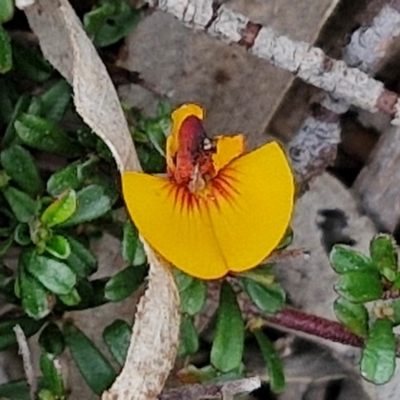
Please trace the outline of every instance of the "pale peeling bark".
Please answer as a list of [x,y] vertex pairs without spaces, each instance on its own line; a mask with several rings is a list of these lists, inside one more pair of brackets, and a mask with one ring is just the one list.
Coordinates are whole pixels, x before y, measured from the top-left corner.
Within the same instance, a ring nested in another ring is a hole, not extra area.
[[[334,97],[326,92],[320,103],[325,112],[318,115],[311,114],[304,122],[289,144],[288,148],[294,170],[300,182],[308,182],[323,171],[328,166],[332,164],[336,157],[337,147],[341,140],[341,132],[339,116],[348,111],[350,105],[345,99]],[[396,9],[393,4],[384,6],[368,27],[361,27],[353,33],[349,45],[344,49],[343,60],[351,67],[357,67],[366,73],[373,73],[379,63],[385,55],[388,48],[394,38],[400,34],[400,19],[399,4]]]
[[373,20],[370,26],[361,28],[355,31],[352,35],[350,43],[346,47],[343,56],[343,60],[350,66],[356,67],[365,72],[370,73],[375,71],[378,64],[383,59],[392,40],[400,34],[400,14],[398,10],[391,5],[385,5]]
[[[114,87],[105,68],[91,42],[85,33],[79,20],[67,0],[40,0],[25,10],[30,25],[38,37],[44,55],[72,85],[74,93],[74,101],[78,111],[84,120],[109,147],[121,172],[128,170],[140,170],[140,166],[130,134]],[[139,303],[126,362],[118,378],[109,390],[103,394],[103,399],[138,400],[149,400],[156,399],[162,390],[175,361],[179,339],[180,319],[179,294],[169,264],[157,256],[149,246],[144,245],[150,266],[148,288]]]

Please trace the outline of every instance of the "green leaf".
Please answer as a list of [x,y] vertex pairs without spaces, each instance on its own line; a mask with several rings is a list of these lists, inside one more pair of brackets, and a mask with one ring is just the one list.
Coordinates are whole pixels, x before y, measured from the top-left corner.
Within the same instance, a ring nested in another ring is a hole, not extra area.
[[25,193],[15,188],[9,186],[2,189],[5,198],[16,218],[20,222],[27,223],[31,221],[36,215],[38,210],[38,203]]
[[261,351],[263,357],[267,365],[269,373],[271,390],[275,393],[280,393],[284,391],[285,387],[285,378],[282,361],[276,351],[273,345],[267,337],[260,331],[254,331],[253,333],[255,336]]
[[368,312],[366,308],[363,304],[356,304],[349,301],[344,298],[340,297],[334,301],[334,310],[337,318],[341,322],[351,331],[355,334],[362,337],[366,337],[368,330],[368,323],[369,317]]
[[65,132],[60,129],[52,122],[35,115],[25,114],[21,114],[15,122],[15,129],[20,139],[30,147],[46,152],[56,154],[67,157],[73,157],[78,156],[81,152],[79,147]]
[[294,235],[294,233],[291,227],[289,226],[284,236],[276,248],[276,250],[279,250],[287,248],[293,241]]
[[20,223],[15,227],[14,234],[14,239],[18,244],[22,246],[26,246],[32,243],[29,227],[27,223]]
[[275,281],[275,277],[272,271],[272,265],[270,264],[264,264],[251,270],[241,273],[240,272],[240,277],[247,278],[267,287],[271,286],[274,282]]
[[343,274],[350,271],[376,271],[376,266],[372,263],[371,259],[360,253],[354,250],[348,248],[342,245],[335,245],[332,249],[330,255],[330,262],[334,270],[339,274]]
[[43,189],[43,183],[40,176],[39,171],[31,154],[24,148],[18,145],[12,145],[1,152],[0,157],[3,168],[11,179],[24,191],[28,194],[33,197],[37,196]]
[[[22,113],[26,111],[28,107],[30,102],[30,97],[26,94],[22,94],[18,99],[13,109],[9,119],[7,122],[7,127],[3,136],[1,140],[1,144],[3,148],[5,148],[12,144],[15,141],[20,139],[16,135],[15,127],[14,126],[15,121]],[[2,111],[0,108],[0,112]]]
[[194,278],[191,282],[184,290],[180,291],[181,307],[182,312],[192,316],[200,312],[204,305],[206,299],[207,289],[206,285],[204,282]]
[[66,262],[75,273],[79,277],[85,277],[90,275],[97,270],[97,259],[90,250],[86,248],[83,244],[71,237],[67,236],[71,251],[69,256],[66,260]]
[[155,121],[148,121],[145,125],[145,130],[148,137],[150,141],[153,145],[156,150],[163,156],[165,157],[166,139],[166,137],[162,129],[159,124]]
[[17,344],[15,333],[13,329],[18,324],[24,332],[25,336],[29,337],[37,333],[42,326],[45,321],[36,321],[30,318],[26,317],[16,318],[7,320],[3,319],[0,323],[0,352],[12,346]]
[[19,73],[23,74],[27,78],[36,82],[42,82],[46,80],[50,77],[53,70],[50,65],[43,57],[40,52],[29,47],[23,46],[17,42],[13,40],[13,57],[15,65],[15,70]]
[[376,384],[383,384],[388,382],[392,376],[393,376],[396,364],[396,341],[391,321],[384,319],[378,319],[371,328],[369,337],[367,339],[362,353],[361,364],[361,373],[364,378]]
[[62,303],[68,306],[72,307],[77,305],[81,303],[82,301],[82,299],[78,292],[76,288],[74,288],[71,292],[65,295],[58,295],[58,297]]
[[64,336],[73,358],[78,368],[86,382],[93,392],[100,395],[112,384],[116,376],[115,372],[110,363],[87,336],[70,322],[65,322],[63,330]]
[[64,237],[60,235],[53,235],[46,241],[45,250],[50,254],[56,258],[65,260],[69,257],[71,253],[71,249],[68,240]]
[[111,324],[106,327],[103,332],[103,339],[107,346],[110,352],[119,365],[124,365],[127,353],[129,346],[132,333],[132,328],[125,320],[117,319]]
[[[46,354],[41,354],[40,359],[40,369],[43,375],[45,387],[46,385],[53,395],[62,397],[61,396],[65,395],[65,390],[61,370],[58,370],[54,361],[53,356]],[[60,366],[59,362],[57,366]]]
[[12,57],[12,50],[11,46],[10,37],[7,31],[0,25],[0,73],[3,74],[11,70],[12,66],[13,66]]
[[175,279],[179,292],[183,292],[184,291],[190,286],[195,279],[195,278],[189,275],[184,273],[184,272],[177,269],[174,269],[173,271]]
[[91,166],[95,163],[94,158],[92,158],[83,163],[80,161],[75,162],[56,172],[50,177],[47,183],[47,190],[51,195],[55,197],[59,195],[68,190],[74,189],[75,190],[79,189],[85,180],[88,176],[88,172],[92,170]]
[[[100,47],[108,46],[117,42],[128,35],[131,30],[137,25],[140,20],[140,16],[139,12],[125,2],[121,4],[119,12],[113,15],[109,15],[106,21],[96,33],[94,37],[94,42],[95,46]],[[89,25],[87,21],[85,25]]]
[[241,312],[237,302],[235,293],[231,287],[227,282],[223,282],[221,288],[220,302],[217,319],[215,334],[210,355],[212,365],[222,372],[227,372],[237,368],[241,363],[243,354],[244,340],[244,324]]
[[90,221],[98,218],[108,212],[111,208],[111,202],[109,197],[105,195],[102,187],[95,185],[90,185],[77,192],[77,205],[75,213],[67,221],[62,224],[62,226],[71,226]]
[[26,251],[22,256],[27,269],[45,288],[56,294],[65,295],[71,292],[76,283],[76,276],[72,270],[70,269],[68,265],[55,259],[42,255],[37,254],[35,251]]
[[22,301],[22,306],[27,315],[35,319],[42,319],[50,313],[54,305],[54,301],[52,297],[42,284],[27,272],[29,262],[26,256],[27,252],[23,252],[20,257],[19,266],[19,271],[18,284]]
[[12,19],[12,18],[14,14],[14,1],[12,0],[0,0],[0,24],[2,24]]
[[199,347],[199,341],[197,332],[191,317],[185,314],[182,318],[180,330],[180,344],[178,354],[179,357],[185,357],[196,353]]
[[66,192],[56,200],[51,203],[46,209],[43,213],[41,217],[41,221],[48,227],[53,227],[61,224],[69,219],[75,212],[77,208],[77,193],[73,190],[69,190],[71,191]]
[[276,313],[281,310],[285,303],[286,297],[285,292],[279,284],[274,284],[267,286],[262,285],[256,282],[246,278],[240,278],[241,281],[246,292],[252,301],[259,309],[268,314],[272,315]]
[[370,252],[371,258],[373,262],[384,277],[391,282],[395,281],[396,276],[396,272],[398,267],[398,263],[396,246],[393,238],[389,235],[380,234],[373,239],[370,244]]
[[109,2],[104,2],[100,5],[84,15],[83,21],[84,23],[84,27],[86,31],[89,36],[95,36],[96,34],[102,27],[107,21],[107,19],[115,13],[116,9],[116,5]]
[[377,272],[371,271],[365,271],[352,271],[342,274],[338,283],[334,286],[337,293],[352,302],[359,303],[363,303],[381,298],[383,294],[383,289],[380,280],[380,276]]
[[147,268],[143,267],[143,268],[132,266],[130,266],[115,274],[107,283],[105,287],[105,298],[111,301],[117,302],[122,300],[128,297],[136,291],[143,282]]
[[139,240],[139,236],[138,231],[130,220],[126,220],[123,226],[122,252],[123,259],[131,265],[134,263]]
[[45,327],[40,334],[38,342],[43,351],[54,357],[59,357],[64,350],[65,346],[65,343],[63,335],[59,327],[54,323],[48,323]]
[[40,95],[41,105],[41,116],[47,120],[54,122],[60,122],[66,111],[70,103],[71,99],[72,92],[71,87],[66,81],[62,79],[55,83],[50,88]]
[[19,380],[0,385],[0,399],[21,400],[31,400],[30,392],[30,388],[26,380]]

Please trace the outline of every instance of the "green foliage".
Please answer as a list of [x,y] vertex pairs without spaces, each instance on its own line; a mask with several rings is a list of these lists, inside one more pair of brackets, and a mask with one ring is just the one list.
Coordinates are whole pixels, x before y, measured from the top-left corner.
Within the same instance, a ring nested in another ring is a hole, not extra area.
[[335,301],[334,305],[334,309],[337,319],[345,325],[354,333],[359,336],[364,337],[367,335],[368,329],[368,313],[367,309],[364,304],[359,304],[353,303],[344,298],[340,297]]
[[244,324],[239,306],[234,291],[228,283],[224,282],[221,287],[220,302],[217,319],[215,334],[210,356],[212,365],[221,372],[228,372],[238,368],[242,360],[244,345]]
[[[334,308],[337,318],[352,332],[365,339],[360,367],[362,376],[366,379],[376,384],[383,384],[389,381],[394,374],[396,353],[396,339],[392,328],[400,323],[400,305],[397,282],[400,282],[400,275],[397,252],[397,247],[393,238],[388,235],[380,234],[373,238],[370,244],[370,255],[366,256],[350,248],[340,245],[334,246],[330,255],[332,266],[340,276],[335,288],[340,296],[334,303]],[[373,307],[364,304],[375,300]]]
[[7,31],[0,25],[0,74],[3,74],[11,70],[13,64],[12,61],[12,54],[11,43],[9,35]]
[[[0,230],[0,296],[20,307],[20,316],[0,321],[0,351],[17,345],[13,327],[19,323],[28,338],[43,328],[39,336],[41,350],[40,365],[42,375],[37,395],[41,399],[68,398],[57,358],[68,348],[84,378],[95,393],[99,394],[114,381],[115,373],[109,363],[89,339],[74,325],[67,323],[60,330],[65,312],[95,307],[111,301],[121,301],[135,292],[144,281],[147,271],[146,257],[136,227],[127,219],[118,218],[122,204],[117,171],[114,161],[106,145],[85,126],[72,107],[72,89],[65,80],[56,78],[53,70],[37,49],[32,46],[28,48],[10,39],[8,32],[0,25],[0,184],[0,212],[2,219]],[[109,2],[113,9],[103,20],[96,19],[96,8],[87,16],[95,43],[100,47],[114,43],[123,37],[137,24],[140,14],[125,1]],[[92,279],[98,267],[97,256],[91,250],[91,244],[107,231],[121,240],[122,253],[129,266],[111,276],[100,279]],[[104,339],[116,361],[123,365],[131,334],[131,327],[123,321],[117,320],[104,330]],[[156,148],[158,142],[165,143],[165,133],[154,144],[148,139],[141,149],[142,161],[158,171],[165,169],[165,161]],[[0,386],[0,398],[12,392],[12,398],[30,398],[25,381]],[[0,24],[12,17],[14,1],[0,0]],[[3,266],[3,260],[11,250],[19,254],[17,270],[12,271]],[[151,119],[127,110],[132,127]],[[164,106],[164,113],[152,119],[158,130],[157,122],[169,120],[169,113]],[[97,16],[107,10],[107,2],[102,2],[98,7]],[[50,156],[54,165],[46,161]],[[70,130],[68,121],[74,121]]]
[[389,381],[394,374],[396,354],[396,340],[393,331],[393,324],[387,319],[379,319],[374,322],[371,328],[363,350],[361,362],[361,372],[365,378],[376,384],[383,384]]
[[86,382],[93,392],[99,395],[110,386],[116,377],[115,372],[110,363],[87,336],[73,324],[66,322],[63,328],[63,331],[66,343],[71,351],[72,357]]
[[132,331],[130,326],[127,322],[122,320],[116,319],[113,323],[106,327],[103,332],[103,338],[109,350],[113,357],[120,365],[124,364],[130,341]]
[[[112,384],[116,374],[109,361],[83,332],[66,318],[66,312],[91,308],[110,302],[121,301],[134,294],[144,283],[148,268],[146,257],[138,230],[124,214],[117,169],[110,150],[78,117],[72,106],[72,91],[70,85],[58,76],[36,48],[23,46],[16,40],[12,40],[2,24],[12,18],[14,7],[12,0],[0,0],[0,211],[2,224],[0,228],[0,296],[19,307],[20,315],[0,321],[0,350],[17,347],[13,327],[18,323],[28,337],[39,332],[41,378],[37,398],[42,399],[66,399],[68,394],[58,360],[67,348],[78,369],[93,392],[99,395]],[[395,242],[389,235],[379,235],[372,240],[368,257],[345,246],[335,246],[330,256],[332,266],[340,276],[335,288],[339,295],[334,307],[337,318],[355,334],[365,339],[361,367],[362,375],[376,384],[386,383],[394,372],[395,346],[393,327],[400,324],[400,302],[395,295],[400,288],[400,276]],[[212,335],[205,335],[197,329],[207,300],[207,284],[178,271],[175,276],[180,295],[182,316],[179,357],[194,356],[211,337],[210,364],[199,369],[189,365],[185,370],[188,380],[200,382],[221,382],[242,377],[245,373],[243,358],[247,328],[239,306],[238,295],[245,296],[259,312],[270,316],[280,312],[285,305],[286,294],[275,278],[271,265],[265,264],[253,270],[231,276],[222,282],[216,318],[209,326]],[[166,137],[169,132],[171,105],[161,101],[154,116],[146,116],[136,109],[125,106],[125,113],[144,171],[151,173],[164,173],[166,169],[165,154]],[[124,38],[138,23],[141,14],[126,0],[99,0],[83,18],[85,28],[97,48],[113,45]],[[125,266],[111,276],[97,279],[92,276],[98,269],[97,255],[92,252],[91,244],[106,232],[119,240]],[[131,327],[127,322],[117,319],[103,330],[103,339],[115,361],[122,366],[125,360],[131,335]],[[272,343],[260,330],[253,332],[269,372],[271,389],[278,394],[284,390],[285,380],[282,364]],[[0,398],[29,399],[29,388],[23,380],[0,386]],[[19,255],[16,271],[7,269],[4,261],[11,251]],[[277,249],[285,249],[292,241],[294,232],[289,228]],[[371,307],[366,307],[365,302],[378,301]]]
[[283,364],[273,345],[267,337],[260,331],[253,331],[254,335],[256,338],[262,354],[268,368],[270,379],[270,385],[273,392],[277,393],[281,393],[285,388],[285,378],[283,368]]
[[117,42],[129,34],[132,29],[137,25],[140,19],[140,13],[127,2],[123,0],[102,0],[99,5],[91,11],[85,14],[84,19],[84,26],[86,31],[97,47],[103,47],[108,46]]

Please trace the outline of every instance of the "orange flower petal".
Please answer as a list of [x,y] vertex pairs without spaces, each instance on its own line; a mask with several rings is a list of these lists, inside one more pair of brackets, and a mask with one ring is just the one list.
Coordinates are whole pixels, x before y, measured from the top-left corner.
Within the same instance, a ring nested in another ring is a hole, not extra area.
[[212,182],[211,188],[212,198],[196,196],[185,187],[180,187],[166,179],[136,172],[125,172],[122,177],[123,192],[129,213],[143,236],[158,252],[180,269],[193,276],[204,279],[214,279],[222,277],[229,271],[239,272],[255,267],[278,245],[285,232],[290,220],[293,206],[294,186],[293,177],[284,152],[277,143],[272,142],[254,151],[236,159],[225,167]]
[[256,150],[236,159],[222,170],[215,181],[215,185],[220,185],[228,194],[218,201],[218,207],[210,207],[209,212],[216,238],[229,270],[239,272],[250,269],[257,265],[275,249],[284,235],[289,224],[293,208],[294,192],[294,182],[291,170],[283,150],[275,141],[261,147]]
[[217,172],[224,167],[230,162],[234,159],[243,154],[245,150],[245,139],[243,135],[240,134],[232,136],[215,136],[216,144],[216,152],[214,153],[212,158],[213,160],[215,171]]
[[197,104],[189,103],[190,104],[185,104],[173,111],[171,115],[172,123],[170,135],[167,137],[166,148],[166,156],[167,164],[169,168],[173,168],[174,166],[172,159],[177,152],[179,145],[178,135],[182,123],[187,117],[191,116],[195,116],[202,120],[204,119],[205,114],[203,108]]
[[137,172],[127,172],[122,175],[123,192],[128,211],[141,234],[160,254],[180,269],[193,276],[216,278],[226,274],[227,269],[214,236],[207,211],[201,207],[197,208],[191,201],[195,201],[194,197],[186,188],[178,186],[162,178]]

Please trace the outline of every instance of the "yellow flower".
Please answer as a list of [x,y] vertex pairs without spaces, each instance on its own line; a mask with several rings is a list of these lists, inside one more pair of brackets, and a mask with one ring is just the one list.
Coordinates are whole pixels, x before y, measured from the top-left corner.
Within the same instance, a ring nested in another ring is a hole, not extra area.
[[218,279],[229,273],[246,271],[256,266],[275,249],[284,235],[289,224],[293,208],[294,182],[289,164],[282,148],[274,141],[244,155],[244,139],[243,135],[227,136],[218,136],[213,139],[207,138],[202,125],[204,111],[199,105],[185,104],[173,112],[171,133],[167,139],[166,153],[168,177],[155,176],[139,172],[124,172],[122,178],[123,195],[130,215],[142,235],[154,249],[178,268],[192,276],[203,279]]

